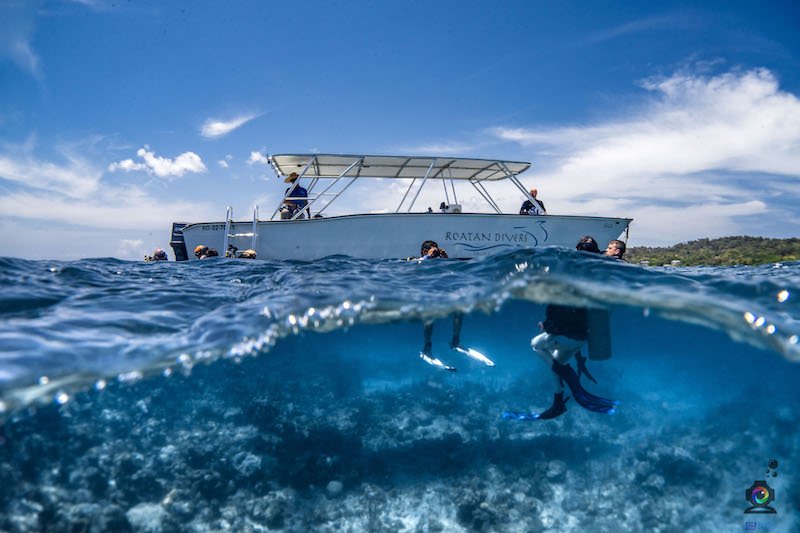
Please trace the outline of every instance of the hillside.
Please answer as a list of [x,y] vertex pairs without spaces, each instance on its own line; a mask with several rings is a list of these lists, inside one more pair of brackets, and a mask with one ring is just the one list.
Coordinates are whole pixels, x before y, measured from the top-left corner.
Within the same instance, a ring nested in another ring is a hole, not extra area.
[[800,261],[800,238],[780,239],[743,236],[734,236],[714,239],[700,239],[667,247],[649,247],[639,246],[629,248],[625,258],[632,263],[638,263],[645,260],[654,266],[669,264],[674,260],[680,261],[682,266],[697,266],[702,265],[713,266],[754,265],[784,261]]

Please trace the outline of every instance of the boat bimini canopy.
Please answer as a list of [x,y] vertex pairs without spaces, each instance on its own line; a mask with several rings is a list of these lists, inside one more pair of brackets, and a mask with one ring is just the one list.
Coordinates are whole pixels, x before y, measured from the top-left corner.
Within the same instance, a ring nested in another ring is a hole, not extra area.
[[[307,188],[308,196],[308,211],[316,203],[319,214],[359,178],[406,179],[411,181],[395,212],[400,212],[417,181],[421,180],[405,212],[410,212],[422,188],[428,180],[442,180],[448,205],[450,201],[447,184],[449,180],[453,197],[453,203],[458,204],[454,182],[458,180],[468,181],[497,213],[503,213],[481,182],[508,179],[518,187],[529,200],[534,200],[516,176],[530,168],[530,163],[498,160],[425,156],[348,155],[334,154],[280,154],[269,157],[269,162],[278,176],[287,176],[296,172],[300,178],[310,178],[311,182]],[[299,178],[288,191],[272,216],[274,220],[285,200],[302,199],[291,195],[299,182]],[[321,179],[334,180],[320,192],[312,194]],[[304,210],[297,210],[292,219],[302,217]]]

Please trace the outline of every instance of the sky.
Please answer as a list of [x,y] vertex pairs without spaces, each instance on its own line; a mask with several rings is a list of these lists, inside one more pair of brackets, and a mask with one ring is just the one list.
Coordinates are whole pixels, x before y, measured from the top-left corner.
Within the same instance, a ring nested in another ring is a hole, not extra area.
[[[704,237],[743,235],[796,238],[800,233],[800,6],[797,2],[424,1],[237,1],[1,0],[0,5],[0,255],[36,259],[137,258],[169,243],[171,221],[222,221],[230,204],[237,219],[248,220],[257,204],[264,219],[276,208],[285,186],[266,163],[269,155],[284,153],[339,153],[454,156],[529,161],[533,167],[520,177],[525,186],[536,186],[550,214],[633,217],[629,245],[666,245]],[[331,207],[331,214],[394,209],[401,196],[399,184],[375,181],[354,186]],[[524,196],[511,185],[499,183],[491,191],[505,211],[516,212]],[[437,206],[444,199],[440,186],[424,189],[417,207]],[[475,193],[464,190],[459,197],[466,209],[490,210]]]

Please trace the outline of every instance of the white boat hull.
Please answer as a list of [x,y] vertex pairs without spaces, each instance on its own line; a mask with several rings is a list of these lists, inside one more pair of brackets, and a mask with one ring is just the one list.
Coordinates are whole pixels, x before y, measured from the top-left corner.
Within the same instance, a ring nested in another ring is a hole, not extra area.
[[[433,240],[446,250],[451,258],[473,258],[512,250],[552,246],[574,247],[581,236],[590,235],[596,239],[602,249],[609,240],[618,238],[628,227],[631,219],[549,215],[545,216],[483,214],[457,214],[419,213],[415,214],[362,214],[303,220],[258,221],[256,233],[256,250],[259,259],[311,260],[333,255],[343,255],[375,259],[402,258],[419,255],[421,243],[426,240]],[[182,230],[189,259],[194,259],[192,252],[197,245],[204,245],[216,249],[224,256],[225,222],[189,224]],[[242,250],[252,247],[253,222],[233,222],[229,233],[241,236],[229,238],[229,243]]]

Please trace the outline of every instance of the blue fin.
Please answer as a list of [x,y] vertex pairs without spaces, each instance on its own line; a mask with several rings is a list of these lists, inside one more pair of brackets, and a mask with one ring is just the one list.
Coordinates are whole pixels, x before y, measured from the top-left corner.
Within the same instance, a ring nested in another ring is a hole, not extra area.
[[561,378],[569,387],[576,402],[586,409],[595,412],[609,414],[613,414],[619,402],[597,396],[585,390],[580,383],[580,378],[572,367],[568,364],[561,364],[554,360],[552,367],[553,372]]

